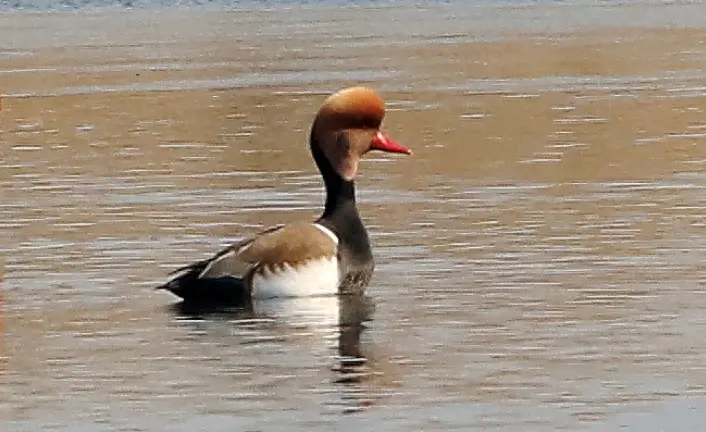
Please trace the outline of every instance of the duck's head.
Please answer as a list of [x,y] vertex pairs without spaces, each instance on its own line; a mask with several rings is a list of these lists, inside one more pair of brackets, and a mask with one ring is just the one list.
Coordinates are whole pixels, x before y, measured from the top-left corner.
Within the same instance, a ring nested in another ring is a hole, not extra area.
[[324,175],[331,169],[344,180],[351,181],[356,175],[360,158],[369,151],[376,150],[393,153],[412,154],[411,150],[394,141],[379,130],[385,114],[384,100],[374,91],[364,87],[352,87],[340,91],[328,97],[318,112],[313,124],[311,132],[310,146],[318,167]]

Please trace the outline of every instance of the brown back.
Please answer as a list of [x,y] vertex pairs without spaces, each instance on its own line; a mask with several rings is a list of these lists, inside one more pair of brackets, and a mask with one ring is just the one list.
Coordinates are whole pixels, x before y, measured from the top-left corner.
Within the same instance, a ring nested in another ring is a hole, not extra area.
[[313,224],[308,222],[298,222],[283,226],[281,229],[256,237],[236,256],[241,260],[251,263],[258,263],[262,266],[274,266],[286,264],[295,265],[313,259],[335,256],[337,252],[337,243]]

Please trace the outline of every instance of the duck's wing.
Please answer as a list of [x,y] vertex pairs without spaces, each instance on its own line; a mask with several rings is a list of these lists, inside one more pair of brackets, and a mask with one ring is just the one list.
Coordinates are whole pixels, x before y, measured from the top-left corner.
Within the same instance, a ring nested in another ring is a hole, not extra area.
[[198,285],[211,284],[215,280],[235,279],[248,292],[250,288],[247,280],[251,272],[257,269],[272,269],[286,264],[293,266],[316,258],[337,256],[338,239],[332,231],[318,224],[301,222],[272,227],[256,235],[229,246],[207,259],[179,268],[171,273],[172,278],[165,284],[156,289],[166,289],[183,298],[189,293],[199,293],[194,288]]

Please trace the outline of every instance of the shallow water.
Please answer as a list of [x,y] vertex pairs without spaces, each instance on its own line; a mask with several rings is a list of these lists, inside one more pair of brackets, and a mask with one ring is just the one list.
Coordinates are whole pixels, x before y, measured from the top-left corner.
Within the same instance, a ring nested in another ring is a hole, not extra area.
[[[396,8],[279,10],[222,13],[174,10],[159,17],[143,13],[11,14],[1,15],[0,90],[5,95],[0,134],[0,246],[3,258],[3,343],[0,353],[0,419],[8,431],[197,430],[581,430],[703,430],[706,405],[706,320],[701,259],[704,234],[706,139],[703,28],[662,28],[650,17],[706,16],[694,12],[697,4],[616,5],[617,10],[653,27],[637,30],[598,20],[554,29],[552,17],[578,12],[581,4],[524,6],[515,12],[536,16],[534,33],[485,32],[482,28],[461,37],[452,33],[464,16],[446,25],[441,13],[427,15],[421,40],[394,27],[368,26],[371,14],[390,18]],[[366,299],[283,299],[255,304],[253,309],[206,314],[180,309],[174,297],[151,289],[172,269],[275,223],[316,217],[322,202],[322,187],[305,145],[310,119],[327,93],[361,80],[381,90],[389,104],[386,132],[415,151],[414,157],[372,155],[360,165],[359,205],[374,242],[377,269]],[[498,9],[470,8],[490,28]],[[400,16],[419,17],[417,9],[398,6]],[[38,37],[38,28],[55,32],[53,38]],[[277,31],[261,22],[282,24]]]

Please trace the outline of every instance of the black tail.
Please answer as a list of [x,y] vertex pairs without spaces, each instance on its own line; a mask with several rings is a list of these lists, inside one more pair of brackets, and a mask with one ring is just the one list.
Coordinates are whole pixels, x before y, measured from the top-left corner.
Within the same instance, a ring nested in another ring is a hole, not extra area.
[[244,304],[250,300],[250,293],[243,278],[232,276],[222,276],[211,278],[203,278],[199,277],[211,260],[204,260],[176,270],[169,274],[177,275],[166,283],[155,288],[169,291],[187,302],[203,304],[214,304],[235,305]]

